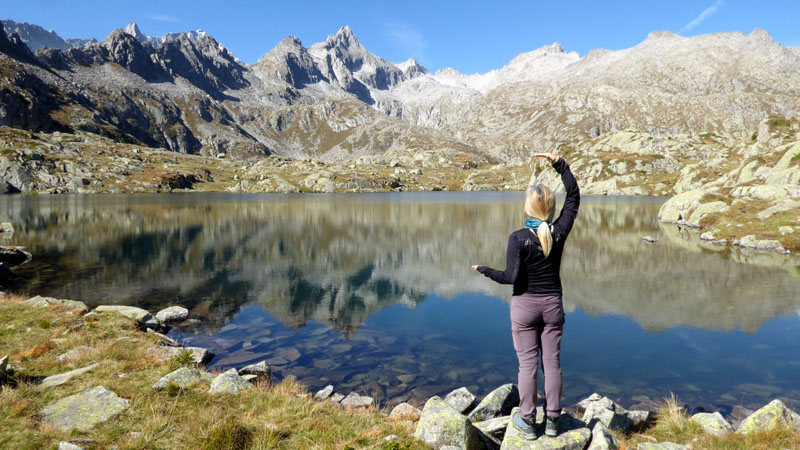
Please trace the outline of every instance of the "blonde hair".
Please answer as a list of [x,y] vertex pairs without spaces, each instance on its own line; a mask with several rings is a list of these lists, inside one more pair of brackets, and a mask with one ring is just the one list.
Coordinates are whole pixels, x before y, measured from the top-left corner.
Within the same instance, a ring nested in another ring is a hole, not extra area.
[[[552,222],[555,210],[555,197],[551,189],[541,184],[529,186],[526,191],[526,195],[524,207],[524,217],[539,220],[543,222]],[[550,228],[547,223],[542,223],[538,228],[537,233],[545,258],[548,257],[552,247],[552,236]]]

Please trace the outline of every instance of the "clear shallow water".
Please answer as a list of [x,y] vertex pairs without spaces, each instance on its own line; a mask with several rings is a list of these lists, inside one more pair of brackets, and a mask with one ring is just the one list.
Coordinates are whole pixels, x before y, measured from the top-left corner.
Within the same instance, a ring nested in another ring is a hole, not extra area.
[[[236,367],[268,358],[278,377],[293,375],[313,390],[332,383],[341,393],[359,389],[389,403],[410,398],[419,401],[464,385],[479,395],[516,378],[516,359],[511,342],[508,314],[509,289],[469,270],[471,264],[503,266],[508,233],[520,227],[521,193],[426,193],[311,196],[257,196],[251,195],[17,196],[0,198],[0,220],[13,222],[18,231],[8,243],[27,246],[35,261],[17,270],[24,280],[13,289],[31,293],[78,299],[93,305],[107,303],[137,305],[153,311],[177,303],[189,308],[196,322],[175,328],[170,334],[188,344],[209,347],[216,355],[212,367]],[[567,405],[597,390],[627,406],[657,400],[673,392],[691,406],[728,410],[735,405],[759,406],[776,397],[800,407],[800,272],[797,259],[774,255],[748,255],[706,247],[688,234],[657,224],[656,213],[663,199],[585,198],[574,230],[569,239],[562,268],[567,314],[562,353]],[[648,234],[660,240],[646,245],[640,238]]]

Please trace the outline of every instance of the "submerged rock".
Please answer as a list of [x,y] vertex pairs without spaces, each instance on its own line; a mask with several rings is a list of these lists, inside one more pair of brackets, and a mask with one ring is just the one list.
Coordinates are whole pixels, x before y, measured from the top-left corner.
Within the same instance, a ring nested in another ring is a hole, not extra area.
[[733,432],[734,430],[731,424],[727,422],[719,412],[713,413],[698,413],[689,418],[693,422],[701,426],[705,432],[721,437]]
[[482,443],[478,435],[478,431],[467,418],[454,409],[438,396],[434,396],[427,401],[424,407],[415,431],[415,438],[437,449],[450,445],[466,450],[478,450],[482,448]]
[[40,413],[43,421],[52,425],[62,431],[68,432],[74,429],[81,431],[87,431],[99,423],[104,422],[119,413],[127,409],[130,405],[129,401],[121,398],[114,393],[101,386],[97,386],[74,395],[62,399],[43,408]]
[[785,406],[782,401],[776,399],[760,409],[742,421],[737,433],[746,434],[750,434],[761,431],[769,431],[777,428],[784,427],[800,431],[800,415]]
[[17,247],[12,247],[0,246],[0,263],[3,263],[11,265],[20,265],[26,263],[32,259],[32,255],[29,253]]
[[512,408],[518,405],[520,400],[517,386],[513,384],[505,384],[491,392],[481,401],[469,415],[470,420],[474,422],[487,420],[496,417],[510,415]]

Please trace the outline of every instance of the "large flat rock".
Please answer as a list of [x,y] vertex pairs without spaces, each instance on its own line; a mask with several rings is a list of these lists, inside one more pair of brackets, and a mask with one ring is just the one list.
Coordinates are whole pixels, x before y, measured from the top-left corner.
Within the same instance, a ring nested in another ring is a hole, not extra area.
[[99,423],[105,422],[112,417],[127,409],[130,405],[129,401],[121,398],[114,393],[101,386],[97,386],[74,395],[62,399],[43,408],[40,413],[43,421],[53,425],[62,431],[70,431],[74,429],[81,431],[87,431]]

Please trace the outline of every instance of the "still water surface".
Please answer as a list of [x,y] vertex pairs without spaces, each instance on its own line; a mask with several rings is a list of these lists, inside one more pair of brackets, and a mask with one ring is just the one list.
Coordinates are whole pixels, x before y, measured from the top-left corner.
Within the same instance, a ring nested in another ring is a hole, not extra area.
[[[373,395],[385,404],[408,399],[419,401],[464,385],[479,396],[506,382],[516,382],[516,360],[511,341],[508,313],[510,290],[470,270],[472,263],[503,268],[508,234],[521,226],[522,193],[428,193],[398,194],[268,196],[211,194],[100,196],[14,196],[0,199],[0,220],[12,222],[18,230],[8,243],[27,246],[35,260],[17,271],[25,281],[13,287],[23,292],[83,300],[92,305],[113,303],[139,306],[154,311],[176,303],[190,309],[192,321],[174,328],[170,334],[187,344],[209,347],[216,355],[211,368],[237,367],[268,358],[277,378],[293,375],[313,390],[332,383],[339,392],[359,391]],[[675,393],[690,406],[729,410],[736,405],[756,407],[778,397],[800,407],[800,266],[797,259],[774,255],[747,255],[705,246],[690,235],[658,224],[656,214],[663,199],[585,198],[561,265],[567,313],[562,352],[566,405],[597,391],[631,407]],[[660,239],[653,245],[640,240],[646,234]]]

